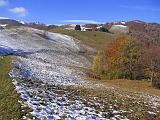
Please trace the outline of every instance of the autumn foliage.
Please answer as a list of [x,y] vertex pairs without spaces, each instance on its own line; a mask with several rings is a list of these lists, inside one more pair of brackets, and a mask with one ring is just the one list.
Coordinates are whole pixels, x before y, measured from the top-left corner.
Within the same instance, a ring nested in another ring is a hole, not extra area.
[[105,51],[105,60],[109,68],[112,64],[113,64],[114,60],[118,59],[118,56],[120,56],[122,47],[123,47],[123,45],[127,44],[128,40],[124,37],[119,37],[121,38],[118,38],[108,45]]
[[142,72],[137,73],[137,69],[138,69],[140,65],[141,57],[140,57],[142,53],[141,46],[138,45],[135,41],[130,39],[126,37],[120,37],[116,39],[108,46],[107,47],[105,51],[105,62],[107,67],[106,68],[107,76],[111,79],[116,78],[116,79],[120,78],[133,79],[139,79],[141,75],[139,74]]
[[160,88],[160,47],[155,47],[155,46],[148,48],[141,43],[128,37],[123,36],[117,38],[108,45],[104,51],[105,52],[98,52],[93,61],[92,68],[93,71],[104,76],[109,79],[130,79],[132,80],[149,79],[152,81],[152,85]]

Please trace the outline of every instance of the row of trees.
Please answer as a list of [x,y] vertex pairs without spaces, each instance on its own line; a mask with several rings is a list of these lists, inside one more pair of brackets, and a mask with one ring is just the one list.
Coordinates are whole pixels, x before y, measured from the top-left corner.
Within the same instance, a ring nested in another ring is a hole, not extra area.
[[129,79],[133,80],[144,79],[149,79],[152,81],[153,85],[160,88],[160,47],[150,46],[150,48],[147,48],[139,42],[127,37],[122,36],[124,37],[119,37],[110,43],[107,47],[103,52],[98,52],[96,56],[93,61],[92,70],[96,73],[105,76],[109,79]]

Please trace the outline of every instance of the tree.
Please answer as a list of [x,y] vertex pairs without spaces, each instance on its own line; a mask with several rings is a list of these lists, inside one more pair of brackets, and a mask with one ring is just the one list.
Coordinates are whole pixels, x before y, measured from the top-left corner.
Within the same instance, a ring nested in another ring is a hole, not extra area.
[[121,72],[120,65],[122,65],[118,62],[120,62],[121,53],[121,49],[122,45],[126,43],[127,41],[128,40],[124,37],[120,37],[114,40],[109,44],[105,50],[105,59],[106,69],[107,77],[110,79],[117,79],[121,76]]
[[92,71],[93,71],[98,74],[102,74],[103,70],[104,60],[103,62],[104,56],[103,58],[103,53],[99,51],[95,57],[94,58],[92,64]]
[[100,51],[99,50],[93,60],[92,65],[92,70],[89,74],[89,77],[100,80],[101,78],[101,76],[104,72],[104,59],[103,52]]
[[108,76],[111,79],[115,78],[117,79],[121,78],[134,79],[138,79],[138,78],[142,72],[143,71],[140,66],[141,58],[142,53],[141,46],[136,43],[137,42],[126,37],[119,37],[116,39],[108,46],[107,47],[105,51],[106,61],[105,59],[106,63],[107,68],[106,68]]
[[143,67],[141,63],[142,59],[143,50],[141,46],[141,44],[136,41],[130,39],[127,43],[123,45],[121,53],[121,63],[119,63],[123,66],[121,66],[122,68],[122,72],[123,70],[128,77],[129,78],[134,80],[136,79],[140,79],[143,75],[144,74]]
[[104,27],[100,27],[99,31],[104,32],[108,32],[108,29]]
[[81,31],[81,26],[80,25],[76,25],[75,28],[75,30],[77,30]]
[[146,74],[146,76],[148,76],[152,82],[152,86],[155,87],[160,88],[160,47],[158,47],[152,46],[152,47],[148,49],[148,47],[145,51],[144,58],[144,62]]

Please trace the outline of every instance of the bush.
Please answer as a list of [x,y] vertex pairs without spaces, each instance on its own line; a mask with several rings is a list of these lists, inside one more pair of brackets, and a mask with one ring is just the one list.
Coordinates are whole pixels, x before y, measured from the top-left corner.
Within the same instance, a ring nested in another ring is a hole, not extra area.
[[100,75],[108,79],[129,79],[134,80],[143,79],[147,79],[149,78],[152,82],[152,86],[160,89],[160,47],[156,46],[148,47],[144,46],[140,43],[136,41],[126,37],[118,37],[107,46],[104,52],[98,52],[93,61],[92,66],[92,70],[95,75]]
[[80,25],[76,25],[75,28],[75,30],[77,30],[81,31],[81,26]]
[[142,75],[143,77],[143,72],[141,64],[142,55],[142,51],[141,47],[137,42],[126,37],[119,37],[113,41],[109,44],[104,52],[104,56],[102,53],[98,52],[98,53],[94,59],[93,62],[92,66],[92,70],[99,74],[103,74],[109,79],[137,79],[141,78]]
[[107,30],[105,27],[100,27],[99,31],[104,32],[108,32],[108,28]]
[[104,60],[103,53],[102,52],[98,52],[96,56],[94,58],[92,64],[92,71],[93,71],[97,74],[102,74],[103,70],[104,63],[103,58]]

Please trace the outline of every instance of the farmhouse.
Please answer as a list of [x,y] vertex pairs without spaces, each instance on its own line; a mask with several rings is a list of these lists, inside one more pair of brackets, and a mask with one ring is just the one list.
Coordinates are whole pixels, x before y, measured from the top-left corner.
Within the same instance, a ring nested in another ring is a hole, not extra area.
[[82,31],[93,31],[93,28],[81,27]]

